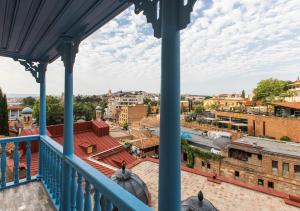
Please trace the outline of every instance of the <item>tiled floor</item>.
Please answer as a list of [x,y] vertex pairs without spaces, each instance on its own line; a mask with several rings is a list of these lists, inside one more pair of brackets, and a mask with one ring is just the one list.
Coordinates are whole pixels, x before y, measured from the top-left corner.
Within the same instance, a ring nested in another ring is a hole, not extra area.
[[10,188],[0,191],[0,211],[50,211],[55,210],[53,207],[51,202],[43,186],[40,182],[32,182],[30,183],[18,186],[14,188]]
[[[183,171],[181,173],[182,193],[182,201],[190,196],[196,196],[199,190],[202,190],[204,197],[211,201],[214,205],[217,208],[221,211],[296,211],[300,209],[286,204],[285,204],[283,199],[262,193],[237,186],[226,183],[217,184],[207,181],[207,178],[202,176]],[[132,171],[140,176],[147,185],[151,195],[152,205],[156,211],[157,210],[158,196],[158,164],[149,161],[145,161],[132,168]]]

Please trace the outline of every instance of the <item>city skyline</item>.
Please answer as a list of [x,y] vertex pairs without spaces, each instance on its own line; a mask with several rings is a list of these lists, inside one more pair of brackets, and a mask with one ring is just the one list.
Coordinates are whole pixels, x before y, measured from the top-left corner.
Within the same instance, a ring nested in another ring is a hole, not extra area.
[[[227,1],[217,2],[205,1],[206,3],[199,1],[195,5],[191,23],[185,31],[181,32],[181,93],[211,95],[229,92],[240,93],[244,88],[249,95],[258,81],[272,77],[284,80],[295,80],[299,74],[300,58],[300,7],[297,1]],[[135,15],[132,7],[131,7],[81,43],[74,68],[74,94],[105,94],[110,88],[114,91],[123,90],[143,90],[156,93],[160,91],[160,40],[153,37],[153,32],[150,24],[145,24],[146,20],[142,14]],[[0,85],[7,94],[38,94],[40,88],[32,76],[19,64],[11,59],[1,57],[0,62]],[[59,95],[63,92],[64,82],[64,69],[61,61],[58,59],[48,66],[47,77],[47,94]]]

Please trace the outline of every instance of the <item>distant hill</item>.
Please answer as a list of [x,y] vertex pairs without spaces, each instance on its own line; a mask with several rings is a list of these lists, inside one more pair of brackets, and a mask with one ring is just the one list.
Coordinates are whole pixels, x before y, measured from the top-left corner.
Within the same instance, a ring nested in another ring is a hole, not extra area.
[[23,98],[31,96],[32,97],[39,97],[39,95],[37,94],[7,94],[7,97],[10,98]]

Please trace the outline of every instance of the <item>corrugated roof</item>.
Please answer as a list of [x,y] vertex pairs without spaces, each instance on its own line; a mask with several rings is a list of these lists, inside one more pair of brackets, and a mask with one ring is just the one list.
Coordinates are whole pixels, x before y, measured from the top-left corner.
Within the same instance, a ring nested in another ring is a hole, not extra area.
[[[74,153],[83,160],[107,176],[111,176],[114,172],[113,170],[103,166],[101,164],[88,160],[88,158],[94,155],[99,154],[107,154],[102,157],[101,161],[109,165],[119,168],[121,166],[117,163],[124,161],[129,164],[135,161],[136,159],[126,151],[124,147],[116,140],[110,136],[105,134],[108,126],[105,122],[91,121],[90,122],[78,123],[74,123]],[[56,125],[47,127],[52,133],[48,132],[49,136],[62,145],[63,145],[63,125]],[[86,152],[80,145],[95,145],[97,150],[94,153],[88,154]],[[38,164],[38,157],[33,156],[31,160],[36,159],[32,164],[32,171],[37,174]],[[38,129],[34,129],[32,130],[24,130],[22,134],[25,135],[29,135],[38,134]],[[25,161],[25,155],[21,158]],[[111,151],[111,154],[106,152]],[[37,155],[37,152],[32,153]],[[99,135],[104,134],[103,137]],[[105,131],[101,131],[102,128]]]
[[284,155],[284,156],[288,156],[300,158],[300,144],[296,143],[292,143],[275,140],[264,138],[254,137],[250,136],[246,136],[239,139],[233,141],[230,147],[234,148],[240,146],[247,146],[243,148],[246,149],[250,150],[255,149],[260,149],[266,152]]

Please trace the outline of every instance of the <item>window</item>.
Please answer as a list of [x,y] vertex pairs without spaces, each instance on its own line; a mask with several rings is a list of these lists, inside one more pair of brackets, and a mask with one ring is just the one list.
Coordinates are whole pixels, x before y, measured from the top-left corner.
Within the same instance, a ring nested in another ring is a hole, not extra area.
[[262,155],[260,154],[257,155],[258,160],[262,160]]
[[266,125],[264,121],[263,123],[263,136],[265,136],[266,130]]
[[205,167],[205,163],[206,162],[202,161],[201,162],[202,167]]
[[273,174],[278,174],[278,161],[276,161],[272,160],[272,170]]
[[282,166],[283,172],[283,176],[289,176],[289,163],[283,163],[283,168]]
[[260,179],[258,179],[258,185],[260,186],[264,186],[264,180]]
[[210,169],[211,167],[209,163],[207,163],[207,168]]
[[272,188],[273,190],[274,186],[274,183],[270,181],[268,181],[268,188]]
[[235,177],[239,177],[240,175],[239,171],[235,171]]
[[295,177],[296,179],[300,179],[300,165],[294,165],[294,169]]

